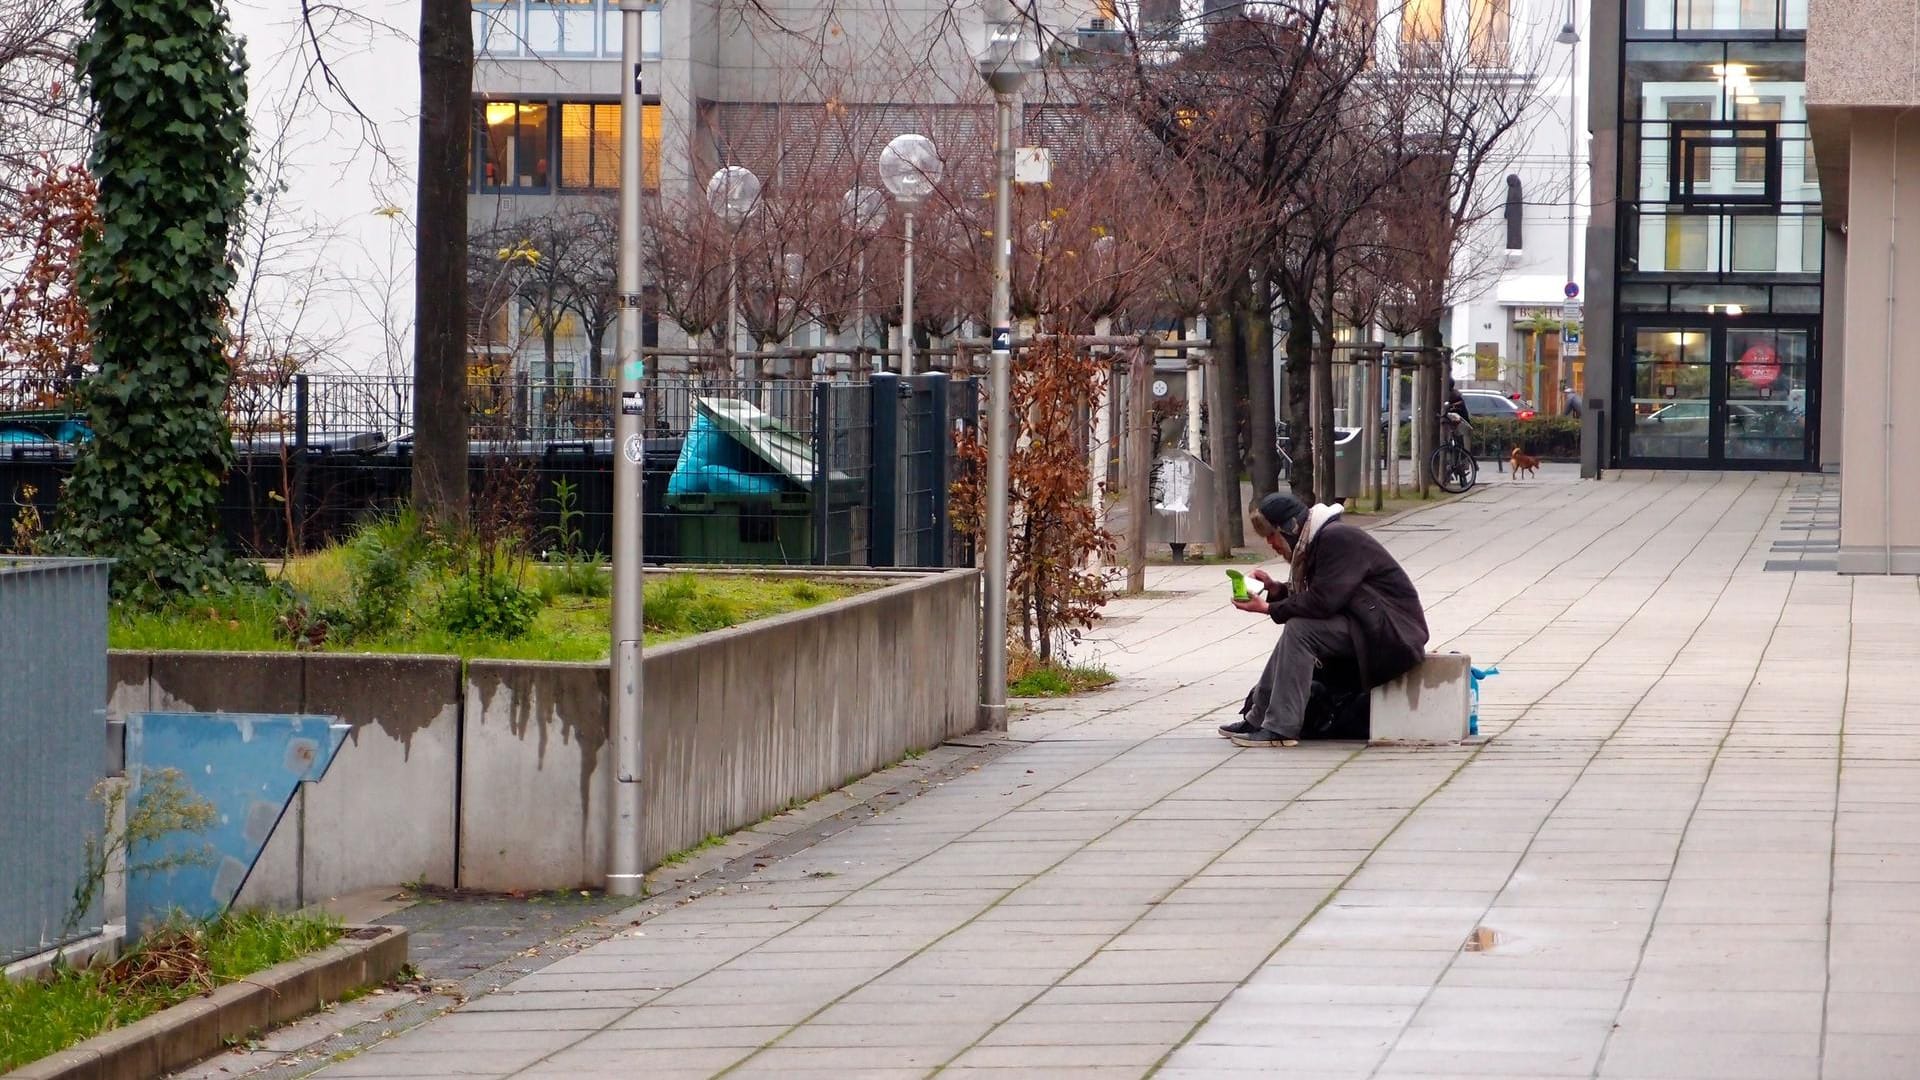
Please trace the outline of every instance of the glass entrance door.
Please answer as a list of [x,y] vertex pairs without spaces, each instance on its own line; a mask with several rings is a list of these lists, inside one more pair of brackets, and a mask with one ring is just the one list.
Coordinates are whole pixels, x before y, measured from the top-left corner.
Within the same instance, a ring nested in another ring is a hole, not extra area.
[[1624,390],[1619,433],[1622,463],[1664,467],[1803,468],[1812,460],[1811,426],[1816,328],[1812,320],[1777,317],[1705,316],[1651,320],[1625,326]]

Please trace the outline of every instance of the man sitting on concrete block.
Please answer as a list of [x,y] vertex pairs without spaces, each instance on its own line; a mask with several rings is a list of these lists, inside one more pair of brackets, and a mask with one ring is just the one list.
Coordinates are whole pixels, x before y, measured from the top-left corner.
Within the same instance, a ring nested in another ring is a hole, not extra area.
[[1297,745],[1316,668],[1350,661],[1366,689],[1382,685],[1414,668],[1423,660],[1429,633],[1420,599],[1407,573],[1369,532],[1340,522],[1341,506],[1309,507],[1290,495],[1276,493],[1261,498],[1250,516],[1252,526],[1291,567],[1290,582],[1277,582],[1260,569],[1252,575],[1265,590],[1233,605],[1246,612],[1265,614],[1284,627],[1260,680],[1247,697],[1240,722],[1219,729],[1240,747],[1263,748]]

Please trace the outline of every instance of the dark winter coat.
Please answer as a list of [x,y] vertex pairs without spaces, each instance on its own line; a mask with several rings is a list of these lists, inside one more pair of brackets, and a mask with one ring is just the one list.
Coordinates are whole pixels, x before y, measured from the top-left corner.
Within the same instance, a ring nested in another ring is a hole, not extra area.
[[1334,520],[1318,530],[1309,543],[1297,575],[1302,580],[1287,585],[1285,598],[1270,604],[1269,614],[1280,625],[1294,618],[1325,619],[1345,616],[1352,626],[1361,678],[1368,688],[1381,685],[1409,671],[1423,660],[1429,635],[1421,601],[1410,578],[1388,551],[1366,530]]

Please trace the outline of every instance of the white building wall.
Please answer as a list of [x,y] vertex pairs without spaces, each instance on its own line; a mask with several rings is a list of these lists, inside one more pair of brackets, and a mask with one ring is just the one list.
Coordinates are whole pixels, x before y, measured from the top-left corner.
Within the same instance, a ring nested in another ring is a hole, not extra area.
[[[1585,124],[1590,0],[1573,0],[1571,16],[1581,40],[1571,48],[1555,40],[1570,17],[1568,0],[1512,0],[1512,22],[1516,56],[1534,62],[1533,111],[1486,179],[1491,213],[1481,225],[1475,242],[1467,245],[1456,265],[1454,299],[1448,344],[1455,354],[1455,378],[1472,380],[1479,373],[1472,358],[1477,346],[1493,346],[1500,358],[1500,377],[1518,387],[1524,373],[1527,335],[1515,325],[1536,311],[1561,317],[1566,283],[1584,284],[1585,232],[1591,193]],[[1506,222],[1500,209],[1509,173],[1520,177],[1523,194],[1523,247],[1511,253],[1505,249]],[[1453,0],[1448,4],[1450,17],[1464,5]],[[1573,223],[1570,260],[1568,219]],[[1575,131],[1570,156],[1569,127]]]

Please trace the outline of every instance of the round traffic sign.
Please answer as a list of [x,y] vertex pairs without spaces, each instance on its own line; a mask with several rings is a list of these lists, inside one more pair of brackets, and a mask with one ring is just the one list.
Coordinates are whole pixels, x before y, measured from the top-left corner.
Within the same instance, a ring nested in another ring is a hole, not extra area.
[[1567,298],[1571,300],[1579,296],[1580,292],[1580,286],[1575,282],[1569,281],[1564,287],[1564,293]]

